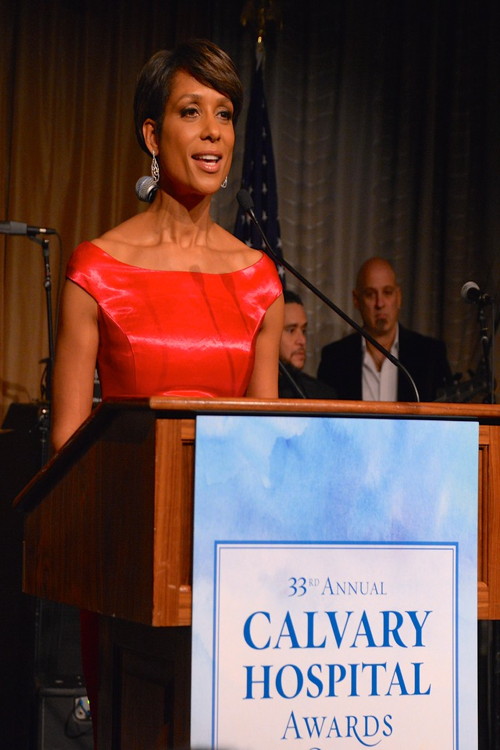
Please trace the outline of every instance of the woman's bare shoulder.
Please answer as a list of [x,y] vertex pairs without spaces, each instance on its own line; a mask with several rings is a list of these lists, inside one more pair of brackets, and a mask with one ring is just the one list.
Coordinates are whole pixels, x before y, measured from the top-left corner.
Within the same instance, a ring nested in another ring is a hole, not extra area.
[[117,243],[128,243],[133,242],[135,238],[142,238],[147,224],[142,214],[137,214],[127,219],[114,227],[107,230],[98,237],[93,240],[94,243],[99,245]]
[[91,242],[119,260],[128,261],[130,254],[134,252],[137,247],[147,244],[148,230],[148,222],[144,218],[142,214],[137,214],[103,233]]
[[213,238],[215,245],[215,249],[230,254],[234,254],[235,259],[239,258],[242,267],[251,265],[256,262],[262,255],[262,251],[254,249],[235,237],[232,233],[217,224],[217,231]]

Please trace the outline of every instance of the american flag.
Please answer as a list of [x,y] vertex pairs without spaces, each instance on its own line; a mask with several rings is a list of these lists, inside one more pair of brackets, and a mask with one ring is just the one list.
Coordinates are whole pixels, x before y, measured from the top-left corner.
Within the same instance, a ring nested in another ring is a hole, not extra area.
[[[282,250],[280,234],[276,177],[271,132],[264,89],[261,59],[259,60],[254,71],[250,101],[247,116],[245,138],[245,147],[241,187],[249,191],[254,203],[254,213],[266,236],[272,249],[278,258],[282,258]],[[257,249],[264,249],[262,239],[257,229],[243,210],[239,208],[236,220],[234,235],[248,245]],[[278,265],[278,270],[284,285],[284,268]]]

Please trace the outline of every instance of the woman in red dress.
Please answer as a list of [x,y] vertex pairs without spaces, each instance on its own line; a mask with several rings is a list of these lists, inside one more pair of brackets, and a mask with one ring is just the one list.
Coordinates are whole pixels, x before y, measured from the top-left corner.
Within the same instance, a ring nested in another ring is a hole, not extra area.
[[70,259],[62,296],[54,372],[52,438],[55,449],[59,448],[91,412],[96,361],[103,396],[146,396],[171,393],[268,398],[277,397],[278,354],[283,312],[281,285],[273,263],[264,254],[245,245],[211,219],[210,202],[230,171],[235,136],[233,124],[241,108],[241,85],[232,62],[224,52],[210,42],[198,41],[181,45],[173,52],[158,52],[146,65],[139,79],[135,100],[136,128],[141,146],[152,156],[159,170],[158,188],[151,206],[94,240],[80,244]]
[[[91,413],[96,363],[103,398],[164,395],[277,397],[279,343],[283,322],[282,288],[274,265],[265,254],[246,246],[210,218],[210,200],[227,178],[231,165],[235,135],[234,126],[243,102],[241,84],[231,59],[213,43],[199,40],[182,44],[174,52],[160,51],[151,58],[140,75],[135,96],[135,126],[140,145],[152,157],[157,183],[156,195],[148,208],[90,242],[81,243],[70,258],[61,303],[53,385],[52,442],[58,450]],[[87,668],[87,686],[91,703],[95,706],[95,679]]]

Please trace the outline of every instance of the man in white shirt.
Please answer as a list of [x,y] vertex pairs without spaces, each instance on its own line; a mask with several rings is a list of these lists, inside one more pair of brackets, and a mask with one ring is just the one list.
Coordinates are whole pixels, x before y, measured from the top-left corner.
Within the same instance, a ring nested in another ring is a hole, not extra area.
[[[365,330],[379,343],[397,358],[399,349],[398,322],[401,305],[401,290],[392,267],[388,262],[378,258],[373,258],[363,264],[358,274],[356,287],[353,291],[354,306],[360,311]],[[397,401],[398,369],[371,343],[362,338],[362,399],[374,401]]]
[[[387,260],[375,257],[366,261],[359,270],[353,296],[354,304],[362,317],[364,329],[378,342],[402,363],[415,381],[421,401],[432,401],[437,398],[438,390],[451,380],[451,372],[446,355],[444,342],[407,330],[398,323],[402,297],[393,267]],[[323,348],[317,377],[335,388],[339,398],[356,400],[387,401],[416,401],[414,390],[408,378],[375,347],[357,332]]]

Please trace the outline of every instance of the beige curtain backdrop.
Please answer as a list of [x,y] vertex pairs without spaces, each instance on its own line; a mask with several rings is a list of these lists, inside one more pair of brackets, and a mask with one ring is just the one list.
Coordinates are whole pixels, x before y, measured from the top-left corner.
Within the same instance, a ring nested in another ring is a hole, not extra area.
[[[269,33],[266,42],[265,81],[276,160],[283,246],[288,260],[352,316],[351,291],[358,266],[369,255],[380,254],[394,261],[404,290],[403,322],[419,331],[446,339],[453,371],[477,370],[480,354],[477,310],[460,300],[461,284],[472,279],[493,294],[499,291],[499,146],[499,11],[495,0],[442,2],[334,0],[306,4],[293,0],[282,0],[283,28]],[[50,243],[54,314],[65,262],[77,242],[95,237],[141,208],[134,195],[135,181],[150,168],[135,142],[132,123],[132,98],[137,72],[151,53],[189,35],[208,36],[225,47],[238,63],[247,91],[253,63],[254,33],[239,23],[244,0],[216,0],[202,4],[193,0],[107,3],[90,0],[0,0],[0,219],[56,228]],[[12,401],[39,401],[44,360],[48,355],[47,328],[42,247],[28,238],[0,235],[0,380],[2,387],[2,415]],[[349,332],[347,326],[307,291],[303,293],[310,319],[308,372],[315,373],[322,345]],[[240,184],[245,111],[238,126],[238,144],[228,189],[216,197],[213,216],[231,230],[236,216],[235,196]]]
[[[135,181],[150,168],[136,143],[132,120],[132,100],[137,73],[150,55],[158,49],[171,46],[178,35],[183,36],[183,20],[189,20],[189,1],[180,18],[174,2],[160,2],[144,3],[23,0],[1,4],[0,85],[1,170],[0,199],[4,218],[57,229],[60,237],[49,237],[55,318],[62,273],[69,254],[79,241],[95,237],[140,209],[134,193]],[[44,284],[45,276],[41,246],[24,237],[1,237],[0,369],[4,412],[10,401],[31,401],[41,398],[40,383],[44,368],[39,362],[48,356],[48,326]],[[206,33],[203,15],[198,15],[202,33]]]
[[[463,303],[459,292],[466,281],[473,280],[492,295],[500,290],[499,138],[500,114],[500,6],[493,0],[478,5],[468,0],[441,2],[334,0],[328,3],[284,2],[283,29],[267,44],[266,87],[276,159],[283,247],[289,261],[351,316],[356,316],[351,293],[359,264],[374,253],[394,261],[403,289],[403,323],[425,334],[442,337],[446,340],[452,370],[467,379],[469,370],[477,371],[481,355],[476,308]],[[348,326],[306,290],[303,295],[309,314],[309,355],[306,369],[315,374],[322,345],[351,331]],[[228,48],[232,41],[228,34],[223,38]],[[496,369],[500,362],[497,345]]]

